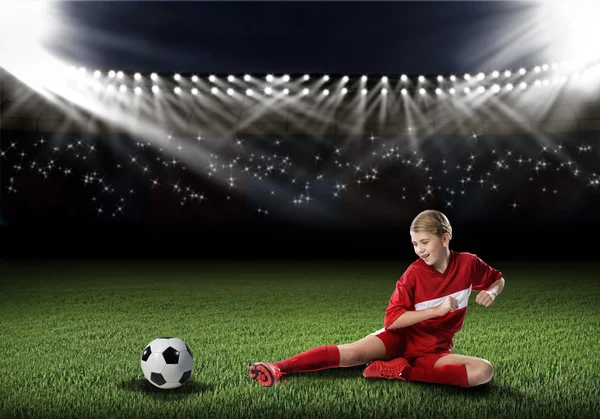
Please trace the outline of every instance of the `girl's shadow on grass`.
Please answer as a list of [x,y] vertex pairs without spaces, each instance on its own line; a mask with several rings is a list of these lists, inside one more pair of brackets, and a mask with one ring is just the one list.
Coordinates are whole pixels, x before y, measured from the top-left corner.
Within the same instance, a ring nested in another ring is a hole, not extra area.
[[[474,398],[491,396],[496,397],[501,397],[516,400],[520,400],[524,395],[516,388],[504,385],[498,385],[493,382],[470,388],[463,388],[453,386],[414,381],[408,382],[403,382],[399,380],[388,380],[390,385],[401,385],[406,384],[417,387],[423,390],[434,389],[448,395],[459,394],[467,395]],[[362,376],[365,365],[353,367],[332,369],[303,373],[297,373],[283,378],[291,380],[296,376],[306,378],[330,380],[361,379],[371,383],[386,381],[382,379],[367,379]]]
[[153,385],[145,379],[141,378],[137,378],[121,382],[118,387],[122,390],[146,394],[157,398],[166,399],[180,398],[191,395],[196,395],[207,391],[212,390],[212,386],[192,380],[187,382],[180,387],[173,389],[161,389]]

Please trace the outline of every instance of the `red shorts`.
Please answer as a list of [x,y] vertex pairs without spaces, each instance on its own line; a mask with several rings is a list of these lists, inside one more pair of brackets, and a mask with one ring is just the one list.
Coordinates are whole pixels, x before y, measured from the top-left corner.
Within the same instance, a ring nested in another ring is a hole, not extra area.
[[391,332],[385,329],[381,329],[371,334],[381,339],[385,346],[386,350],[385,360],[388,360],[400,357],[406,358],[412,366],[419,367],[433,367],[437,360],[452,353],[449,349],[443,349],[443,348],[431,351],[421,352],[417,353],[410,346],[410,341],[401,333],[397,333]]

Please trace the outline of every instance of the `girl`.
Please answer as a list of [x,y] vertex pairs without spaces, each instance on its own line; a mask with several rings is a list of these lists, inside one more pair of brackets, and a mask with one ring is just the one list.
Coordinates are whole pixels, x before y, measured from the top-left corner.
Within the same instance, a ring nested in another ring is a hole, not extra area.
[[505,281],[500,271],[491,267],[474,254],[449,250],[449,244],[452,237],[452,228],[445,214],[434,210],[426,210],[416,216],[410,226],[410,235],[415,252],[419,258],[411,264],[397,282],[385,313],[383,328],[353,343],[321,346],[274,363],[257,362],[251,365],[249,377],[259,382],[262,386],[271,387],[285,374],[368,364],[363,373],[363,377],[419,381],[465,387],[479,386],[491,380],[494,373],[493,365],[485,359],[452,353],[454,334],[461,330],[465,316],[469,297],[472,290],[479,291],[475,301],[486,307],[490,306],[503,289]]

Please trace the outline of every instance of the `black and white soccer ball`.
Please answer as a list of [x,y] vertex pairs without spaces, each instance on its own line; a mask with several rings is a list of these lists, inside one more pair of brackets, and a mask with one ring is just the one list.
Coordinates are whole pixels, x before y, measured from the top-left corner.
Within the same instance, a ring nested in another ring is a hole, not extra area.
[[189,347],[183,340],[173,337],[159,337],[148,344],[141,354],[141,367],[145,377],[150,383],[159,388],[164,389],[171,389],[179,387],[189,380],[193,372],[194,360],[192,352]]

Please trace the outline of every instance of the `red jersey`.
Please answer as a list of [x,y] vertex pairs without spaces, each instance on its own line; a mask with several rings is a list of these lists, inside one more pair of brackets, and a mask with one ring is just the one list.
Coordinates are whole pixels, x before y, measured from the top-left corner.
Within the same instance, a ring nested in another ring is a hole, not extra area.
[[447,267],[443,273],[428,265],[421,258],[411,264],[397,282],[385,314],[384,325],[386,329],[406,311],[427,309],[441,304],[448,295],[458,299],[458,309],[443,316],[437,317],[400,329],[394,329],[387,331],[393,333],[401,333],[405,342],[405,357],[419,356],[425,353],[431,353],[442,350],[451,350],[454,346],[452,340],[455,333],[461,330],[464,320],[468,303],[468,299],[472,290],[479,291],[485,290],[502,277],[501,272],[491,267],[474,254],[463,252],[450,251],[450,259]]

